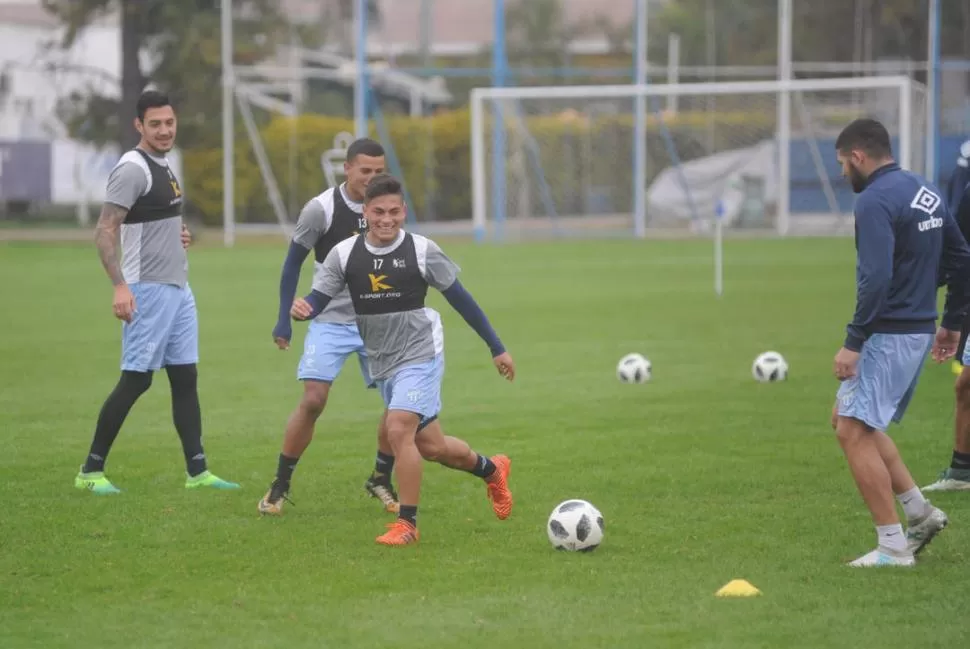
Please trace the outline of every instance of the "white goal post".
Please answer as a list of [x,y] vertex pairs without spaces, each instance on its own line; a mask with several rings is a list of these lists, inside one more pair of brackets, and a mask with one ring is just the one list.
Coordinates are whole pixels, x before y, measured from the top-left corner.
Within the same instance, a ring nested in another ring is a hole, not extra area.
[[[920,172],[926,170],[922,141],[927,120],[925,88],[904,75],[867,77],[641,85],[512,87],[476,88],[471,93],[472,202],[474,231],[478,240],[497,240],[534,233],[586,236],[615,235],[645,237],[652,231],[719,232],[721,227],[759,229],[780,234],[851,234],[851,189],[840,178],[833,145],[839,131],[856,117],[873,117],[885,124],[893,140],[894,154],[902,166]],[[645,142],[635,143],[634,132],[646,133]],[[636,155],[638,146],[646,148],[646,155]]]

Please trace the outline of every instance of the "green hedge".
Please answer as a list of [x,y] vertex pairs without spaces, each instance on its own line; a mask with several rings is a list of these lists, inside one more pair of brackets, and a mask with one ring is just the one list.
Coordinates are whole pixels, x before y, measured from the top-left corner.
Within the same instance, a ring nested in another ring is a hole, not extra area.
[[[527,182],[534,186],[536,176],[530,171],[539,165],[561,213],[584,211],[580,187],[596,185],[613,210],[631,210],[634,123],[631,115],[585,117],[571,111],[551,116],[525,117],[528,133],[538,145],[538,159],[526,156]],[[424,118],[390,117],[386,125],[416,213],[423,220],[432,212],[437,220],[465,219],[471,215],[471,178],[470,113],[465,109]],[[297,118],[274,118],[261,129],[262,138],[283,196],[292,198],[298,206],[321,191],[326,184],[320,165],[321,154],[332,147],[335,136],[342,131],[353,132],[352,120],[315,115],[304,115]],[[716,151],[744,146],[772,136],[775,115],[740,111],[719,113],[681,112],[662,121],[682,161],[708,154],[711,135]],[[185,183],[191,205],[207,223],[222,221],[222,149],[184,151]],[[235,201],[238,222],[272,222],[273,215],[250,143],[243,137],[236,142]],[[658,119],[652,116],[647,125],[649,183],[654,175],[670,165],[665,135]],[[509,119],[509,150],[523,150],[520,129]],[[543,214],[539,190],[529,188],[535,214]],[[289,187],[291,156],[295,152],[296,187]],[[509,177],[509,193],[521,183]],[[296,146],[291,153],[294,125]]]

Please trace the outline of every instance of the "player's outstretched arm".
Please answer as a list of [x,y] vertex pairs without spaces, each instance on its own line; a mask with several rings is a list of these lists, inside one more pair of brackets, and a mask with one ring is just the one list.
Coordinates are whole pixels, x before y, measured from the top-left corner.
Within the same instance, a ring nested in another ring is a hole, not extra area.
[[277,323],[273,331],[273,338],[280,349],[288,349],[292,336],[292,328],[289,316],[299,282],[301,268],[309,253],[330,228],[331,219],[320,200],[312,198],[304,205],[296,222],[291,241],[281,272],[279,295],[279,306]]
[[300,321],[311,320],[320,314],[332,300],[332,297],[313,289],[310,294],[302,298],[298,298],[294,301],[289,314],[296,320]]
[[852,320],[848,326],[844,347],[853,352],[859,352],[868,336],[868,329],[881,313],[887,298],[892,279],[894,246],[894,237],[890,211],[877,199],[869,195],[862,195],[857,202],[855,213],[857,228],[858,261],[857,270],[857,306]]
[[514,380],[515,370],[514,363],[481,307],[457,278],[447,289],[443,290],[442,294],[449,303],[463,318],[488,346],[496,366],[502,376],[510,380]]
[[314,278],[313,289],[309,295],[294,301],[290,314],[296,320],[306,320],[314,318],[322,312],[330,302],[334,296],[340,293],[346,285],[344,263],[341,259],[339,246],[330,251]]
[[292,328],[290,320],[290,313],[299,282],[301,268],[310,251],[307,247],[296,241],[291,241],[287,255],[282,266],[279,289],[279,301],[278,318],[272,334],[275,342],[280,349],[288,349],[292,336]]

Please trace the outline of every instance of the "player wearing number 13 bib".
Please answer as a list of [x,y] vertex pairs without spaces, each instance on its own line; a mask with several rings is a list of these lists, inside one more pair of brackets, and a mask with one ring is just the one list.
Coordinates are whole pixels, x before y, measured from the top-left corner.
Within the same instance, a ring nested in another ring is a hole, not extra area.
[[512,381],[515,365],[479,306],[457,279],[459,269],[432,240],[401,230],[406,212],[400,182],[387,175],[374,178],[367,188],[364,211],[368,231],[336,245],[315,275],[312,294],[294,302],[292,316],[303,321],[324,311],[335,297],[348,288],[367,355],[370,370],[387,407],[383,424],[396,458],[395,471],[400,492],[399,518],[376,542],[386,545],[406,545],[418,541],[417,518],[422,458],[483,478],[494,513],[500,520],[510,516],[513,498],[507,483],[511,462],[505,455],[482,457],[461,440],[443,435],[438,418],[441,407],[441,387],[444,369],[444,341],[440,314],[424,305],[428,287],[436,287],[487,344],[500,375]]
[[[307,333],[297,375],[304,387],[302,399],[288,420],[275,478],[266,494],[257,505],[262,514],[279,515],[289,492],[292,475],[298,461],[313,437],[315,423],[324,410],[332,384],[340,374],[347,358],[355,353],[366,385],[372,385],[363,343],[359,334],[349,293],[342,291],[312,322]],[[281,350],[288,349],[292,335],[290,311],[298,284],[301,266],[310,252],[314,253],[317,268],[335,246],[366,228],[362,214],[364,193],[369,181],[384,170],[384,150],[378,142],[365,138],[354,141],[348,148],[344,168],[348,180],[337,187],[329,189],[309,201],[300,214],[281,275],[278,319],[273,331],[273,339]],[[390,477],[394,459],[385,435],[379,430],[377,459],[374,471],[364,484],[367,493],[379,500],[387,511],[396,512],[398,505]]]

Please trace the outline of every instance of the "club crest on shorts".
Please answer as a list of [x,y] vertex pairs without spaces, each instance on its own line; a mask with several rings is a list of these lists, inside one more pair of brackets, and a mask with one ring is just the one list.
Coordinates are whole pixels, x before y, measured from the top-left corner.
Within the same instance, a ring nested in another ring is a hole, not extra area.
[[840,402],[843,407],[848,407],[854,402],[855,398],[855,388],[848,390],[847,389],[844,394],[842,394],[840,398]]

